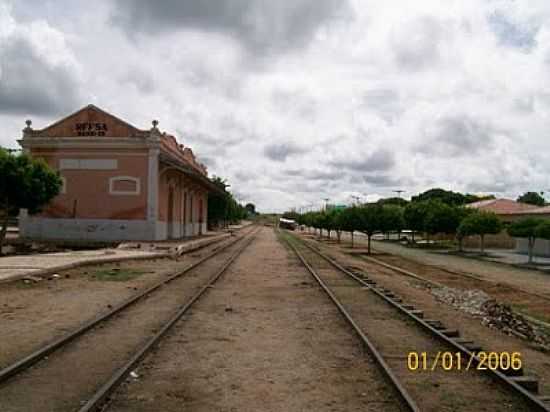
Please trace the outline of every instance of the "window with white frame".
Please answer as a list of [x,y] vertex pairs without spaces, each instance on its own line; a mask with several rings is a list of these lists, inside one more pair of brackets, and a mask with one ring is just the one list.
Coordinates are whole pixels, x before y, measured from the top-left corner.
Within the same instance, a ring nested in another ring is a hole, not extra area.
[[112,195],[138,195],[141,193],[140,186],[140,179],[135,177],[127,176],[116,176],[109,179],[109,193]]

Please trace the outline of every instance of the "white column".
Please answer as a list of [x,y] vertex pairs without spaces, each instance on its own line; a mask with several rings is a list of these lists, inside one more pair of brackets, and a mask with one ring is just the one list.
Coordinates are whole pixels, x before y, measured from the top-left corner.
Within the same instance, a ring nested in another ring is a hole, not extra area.
[[156,222],[158,219],[158,196],[159,164],[158,160],[159,154],[159,149],[155,148],[149,148],[148,171],[148,189],[147,212],[147,220]]

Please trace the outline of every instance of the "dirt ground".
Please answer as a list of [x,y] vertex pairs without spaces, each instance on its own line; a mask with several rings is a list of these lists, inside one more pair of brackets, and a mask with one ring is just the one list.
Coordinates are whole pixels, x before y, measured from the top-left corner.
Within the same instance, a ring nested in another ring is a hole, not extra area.
[[272,230],[264,229],[224,276],[182,321],[154,354],[150,355],[137,371],[139,378],[131,380],[116,396],[109,410],[120,412],[133,411],[382,411],[401,410],[394,394],[335,308],[308,274],[276,239]]
[[[345,276],[331,265],[310,250],[300,245],[301,252],[340,301],[353,317],[355,321],[365,332],[416,402],[421,410],[427,412],[492,411],[496,412],[507,411],[513,412],[530,411],[530,406],[523,403],[487,376],[474,370],[467,371],[454,368],[447,371],[440,367],[433,370],[410,371],[407,365],[408,353],[428,353],[432,363],[438,351],[455,353],[453,348],[435,339],[385,301],[353,280]],[[479,390],[472,390],[473,386]]]
[[441,320],[447,328],[457,329],[461,332],[461,336],[481,345],[484,350],[503,352],[520,352],[526,375],[539,377],[540,392],[544,395],[550,395],[550,354],[542,352],[536,349],[528,342],[482,325],[480,319],[466,313],[459,311],[452,307],[436,300],[426,287],[424,283],[413,279],[397,272],[366,261],[358,255],[349,255],[349,249],[340,249],[339,245],[322,243],[324,250],[329,251],[329,254],[348,267],[353,267],[366,273],[381,286],[388,288],[403,298],[404,302],[412,304],[425,312],[425,318]]
[[14,377],[0,386],[0,411],[5,412],[23,412],[39,410],[60,412],[65,411],[73,411],[95,391],[111,377],[115,369],[123,365],[150,336],[161,328],[164,323],[222,266],[242,243],[237,243],[181,277],[160,288],[146,297],[49,356],[28,370]]
[[[0,284],[0,321],[3,335],[11,339],[0,339],[0,368],[29,353],[41,344],[52,340],[68,332],[87,320],[107,311],[112,307],[152,284],[199,259],[203,255],[227,242],[225,240],[220,243],[192,253],[177,260],[167,259],[160,259],[114,263],[83,267],[59,272],[60,277],[46,279],[39,282],[25,283],[21,280]],[[119,276],[104,276],[106,272],[129,274],[126,279],[118,281]]]

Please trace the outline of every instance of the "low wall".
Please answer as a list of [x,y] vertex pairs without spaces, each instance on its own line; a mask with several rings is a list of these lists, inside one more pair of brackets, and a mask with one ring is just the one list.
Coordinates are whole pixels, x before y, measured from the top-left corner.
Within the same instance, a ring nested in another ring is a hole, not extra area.
[[[535,256],[550,257],[550,241],[542,239],[536,239],[534,246],[533,252]],[[516,243],[516,252],[527,254],[528,252],[528,239],[520,238],[515,239]]]
[[20,220],[20,236],[24,238],[39,240],[69,240],[92,241],[107,241],[111,242],[129,240],[155,240],[155,223],[144,220],[120,220],[88,219],[60,219],[36,217],[27,217]]

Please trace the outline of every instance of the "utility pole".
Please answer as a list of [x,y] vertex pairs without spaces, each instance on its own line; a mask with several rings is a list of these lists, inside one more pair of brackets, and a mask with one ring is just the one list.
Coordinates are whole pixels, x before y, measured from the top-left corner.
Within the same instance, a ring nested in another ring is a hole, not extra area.
[[401,198],[401,193],[405,192],[405,190],[397,189],[399,190],[393,190],[394,193],[397,193],[398,198]]

